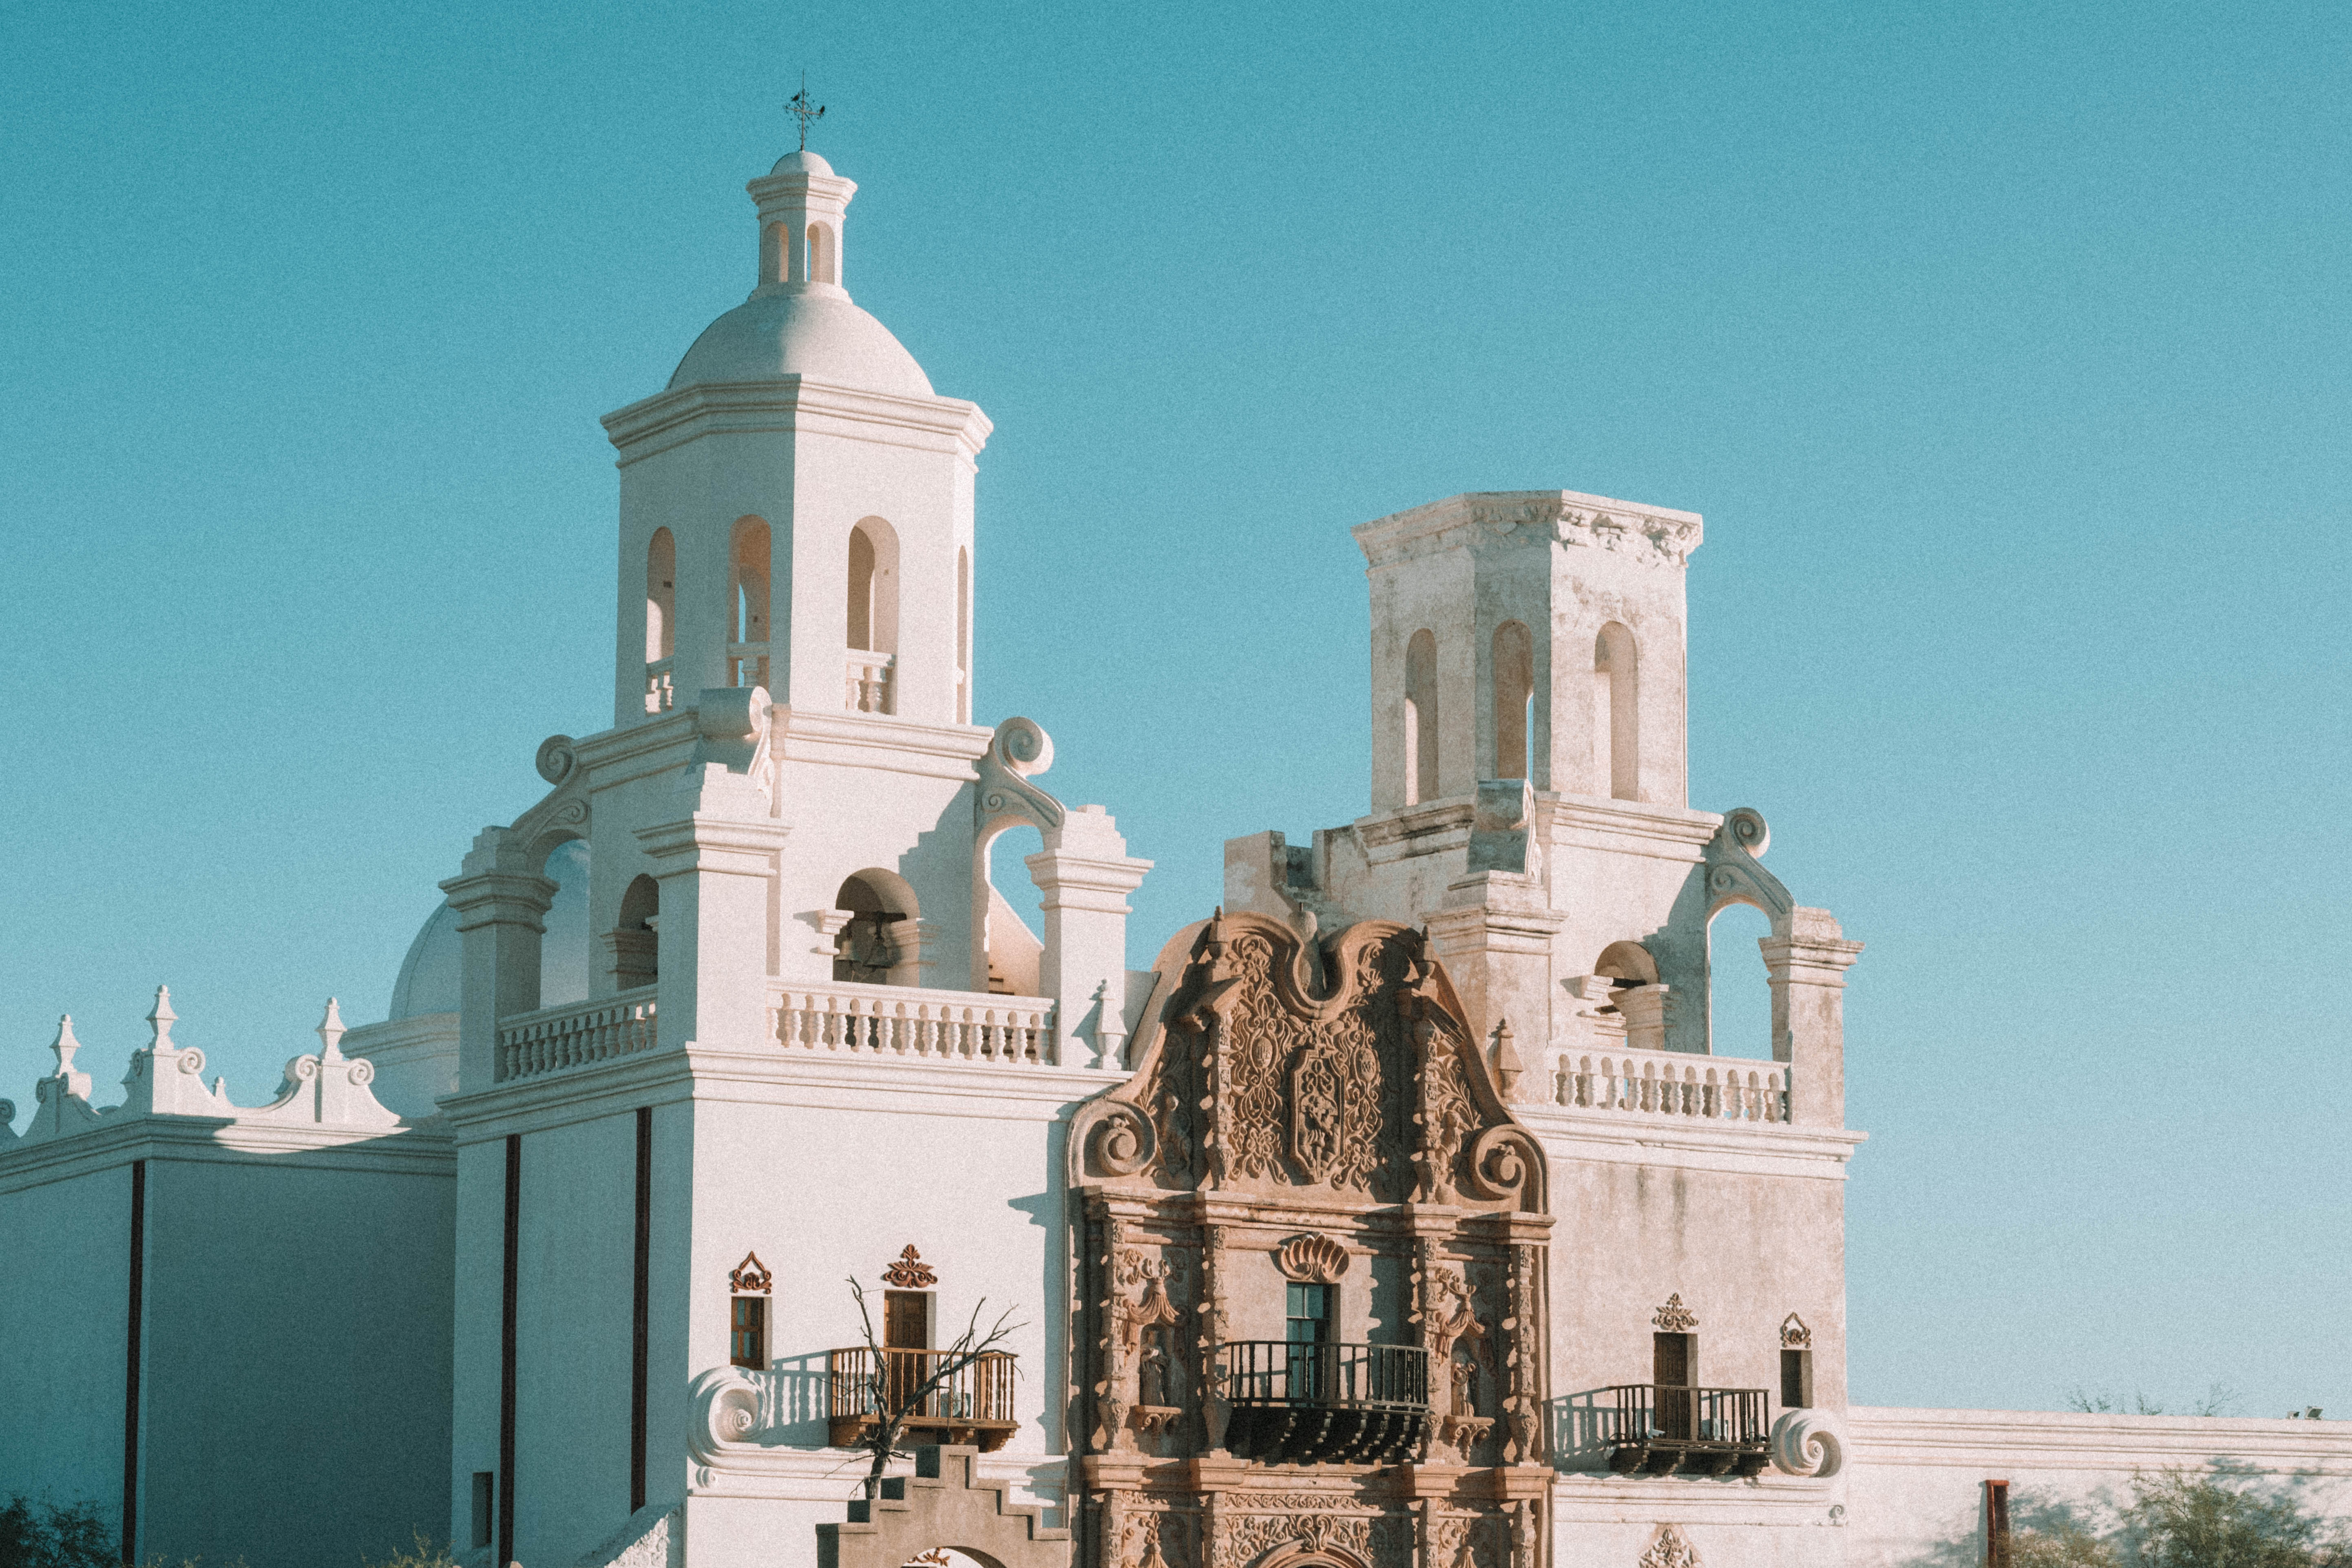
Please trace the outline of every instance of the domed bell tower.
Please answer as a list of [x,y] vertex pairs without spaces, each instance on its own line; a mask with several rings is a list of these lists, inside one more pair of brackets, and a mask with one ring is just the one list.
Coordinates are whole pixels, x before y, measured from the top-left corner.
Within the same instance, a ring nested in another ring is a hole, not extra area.
[[709,327],[682,360],[666,393],[605,417],[622,473],[615,722],[626,725],[666,711],[709,688],[765,686],[779,705],[797,712],[856,712],[940,726],[970,723],[974,461],[992,427],[975,404],[936,395],[918,363],[845,289],[845,213],[856,187],[812,152],[791,153],[747,187],[756,206],[758,273],[751,297]]

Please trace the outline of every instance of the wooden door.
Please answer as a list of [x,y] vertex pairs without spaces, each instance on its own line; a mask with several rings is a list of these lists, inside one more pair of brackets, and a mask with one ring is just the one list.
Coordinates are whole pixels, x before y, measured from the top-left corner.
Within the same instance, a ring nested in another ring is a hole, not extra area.
[[883,1335],[886,1395],[894,1410],[910,1398],[928,1374],[924,1356],[908,1352],[929,1349],[929,1300],[927,1292],[888,1289],[885,1297]]
[[1661,1435],[1669,1440],[1690,1441],[1696,1434],[1695,1394],[1691,1389],[1695,1374],[1695,1336],[1685,1333],[1657,1332],[1654,1336],[1654,1378],[1656,1404],[1656,1426]]

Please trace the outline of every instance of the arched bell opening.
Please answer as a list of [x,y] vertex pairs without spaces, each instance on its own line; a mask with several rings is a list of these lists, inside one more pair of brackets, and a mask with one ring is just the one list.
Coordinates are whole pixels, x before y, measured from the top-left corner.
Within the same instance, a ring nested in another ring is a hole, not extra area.
[[615,991],[625,991],[657,983],[657,938],[659,906],[659,884],[648,875],[635,876],[624,893],[614,926],[604,937],[607,969]]
[[912,886],[894,871],[869,868],[845,879],[836,892],[834,908],[849,917],[836,936],[833,971],[834,980],[861,984],[916,984],[919,983],[919,907]]
[[1707,928],[1707,1049],[1712,1055],[1769,1059],[1773,1055],[1772,1009],[1769,979],[1759,943],[1773,935],[1773,919],[1765,909],[1742,898],[1725,900],[1710,917]]

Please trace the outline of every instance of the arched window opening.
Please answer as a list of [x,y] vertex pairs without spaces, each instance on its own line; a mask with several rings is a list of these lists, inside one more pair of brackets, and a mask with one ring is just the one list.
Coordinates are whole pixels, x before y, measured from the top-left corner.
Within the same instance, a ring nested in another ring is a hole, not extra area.
[[635,877],[624,893],[614,928],[606,937],[609,967],[615,990],[628,990],[657,983],[658,883],[647,874]]
[[646,712],[661,712],[675,705],[671,670],[675,647],[675,542],[670,531],[665,528],[656,530],[647,551],[646,609]]
[[539,1006],[551,1008],[587,999],[591,964],[589,912],[590,847],[584,839],[569,839],[556,846],[548,855],[539,873],[556,883],[556,893],[542,923]]
[[806,236],[810,280],[817,283],[838,284],[837,259],[833,231],[826,226],[816,222],[808,226]]
[[762,285],[790,281],[790,258],[789,231],[782,223],[770,223],[761,229],[759,282]]
[[1639,745],[1638,655],[1633,634],[1621,623],[1611,622],[1601,629],[1596,640],[1593,677],[1593,786],[1618,799],[1639,800]]
[[1438,778],[1438,727],[1435,639],[1431,630],[1416,630],[1407,644],[1405,665],[1403,759],[1406,777],[1405,804],[1412,805],[1436,798],[1440,792]]
[[727,609],[730,630],[727,669],[728,685],[739,687],[770,686],[771,531],[764,520],[747,516],[737,521],[730,549],[730,601]]
[[1714,1055],[1768,1059],[1772,1057],[1771,1008],[1769,977],[1758,942],[1770,936],[1770,921],[1763,911],[1745,903],[1731,903],[1717,913],[1708,925],[1708,1049]]
[[1492,640],[1492,675],[1495,744],[1495,777],[1501,779],[1528,779],[1533,776],[1528,767],[1531,724],[1533,653],[1532,639],[1525,625],[1515,620],[1497,626]]
[[958,723],[970,723],[971,617],[971,568],[969,548],[959,547],[957,560],[957,604],[956,659],[957,699],[956,720]]
[[866,517],[853,527],[848,542],[846,583],[846,626],[849,647],[845,706],[854,710],[880,713],[897,712],[894,676],[898,625],[898,544],[895,530],[880,517]]
[[1026,858],[1044,849],[1042,835],[1034,826],[1015,825],[993,834],[981,850],[987,906],[982,921],[987,991],[999,994],[1038,995],[1043,943],[1043,894],[1029,873]]
[[837,890],[834,908],[848,916],[835,940],[834,979],[866,984],[914,984],[919,963],[917,928],[907,924],[918,913],[912,889],[895,873],[870,868],[847,878]]

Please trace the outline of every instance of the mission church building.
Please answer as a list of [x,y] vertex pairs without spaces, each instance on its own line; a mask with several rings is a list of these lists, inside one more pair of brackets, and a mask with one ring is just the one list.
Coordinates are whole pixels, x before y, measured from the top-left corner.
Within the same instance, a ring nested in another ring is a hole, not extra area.
[[[427,1531],[473,1568],[688,1564],[695,1568],[1787,1568],[1990,1560],[2012,1493],[2095,1507],[2140,1467],[2231,1460],[2351,1511],[2352,1446],[2328,1423],[1855,1408],[1847,1397],[1843,1194],[1860,1133],[1845,1127],[1843,992],[1864,948],[1768,869],[1765,818],[1688,802],[1685,577],[1703,536],[1697,514],[1559,489],[1457,495],[1357,526],[1371,591],[1370,812],[1297,843],[1265,831],[1226,843],[1223,902],[1129,970],[1128,896],[1150,872],[1107,809],[1050,794],[1051,739],[1026,717],[976,723],[974,473],[992,426],[976,404],[946,395],[846,288],[851,182],[803,150],[754,181],[756,287],[696,340],[663,390],[604,417],[620,471],[611,725],[538,748],[543,800],[461,844],[380,1022],[346,1029],[335,1003],[268,1104],[237,1104],[157,997],[118,1103],[101,1104],[70,1017],[22,1131],[0,1116],[0,1491],[95,1500],[121,1526],[123,1558],[356,1565]],[[1769,1057],[1719,1052],[1707,1009],[1712,920],[1734,903],[1764,912]],[[876,1388],[913,1388],[965,1328],[1005,1314],[1010,1336],[923,1401],[882,1495],[863,1499]],[[1034,828],[1042,931],[991,889],[991,846]],[[872,1298],[874,1352],[847,1279]]]

